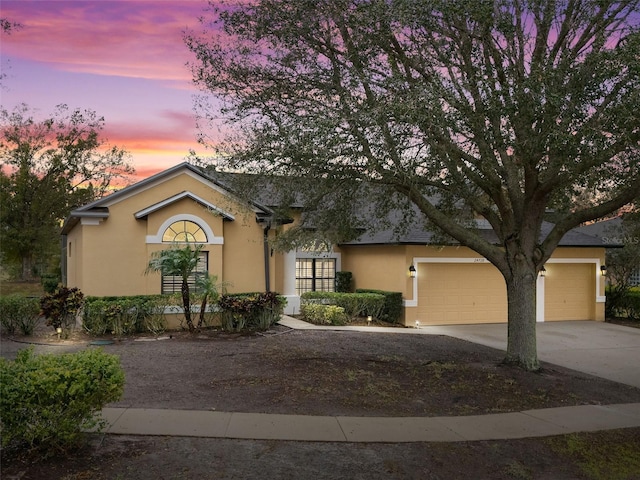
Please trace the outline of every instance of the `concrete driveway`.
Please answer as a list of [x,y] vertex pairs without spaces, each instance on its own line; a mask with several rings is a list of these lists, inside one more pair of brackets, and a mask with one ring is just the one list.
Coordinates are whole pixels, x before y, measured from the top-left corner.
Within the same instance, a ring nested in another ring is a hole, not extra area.
[[[592,321],[571,321],[567,322],[537,323],[537,340],[538,356],[540,360],[640,388],[640,329]],[[437,334],[443,334],[506,351],[507,324],[482,324],[480,325],[466,325],[421,327],[420,330],[437,330]]]

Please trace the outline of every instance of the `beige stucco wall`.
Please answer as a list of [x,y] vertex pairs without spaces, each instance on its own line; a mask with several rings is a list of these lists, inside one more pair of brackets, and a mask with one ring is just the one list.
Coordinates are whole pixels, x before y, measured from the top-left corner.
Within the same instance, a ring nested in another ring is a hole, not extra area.
[[342,254],[342,271],[352,271],[355,289],[377,289],[391,291],[399,291],[406,295],[408,272],[409,264],[406,260],[406,246],[342,246],[340,250]]
[[[467,259],[483,263],[487,262],[481,256],[469,248],[462,247],[415,246],[392,245],[388,246],[343,246],[342,269],[353,272],[355,288],[370,288],[402,292],[407,305],[402,323],[408,326],[414,326],[419,316],[419,307],[411,305],[417,303],[419,299],[414,297],[414,282],[420,282],[419,278],[415,280],[409,277],[408,269],[415,259]],[[552,256],[550,262],[560,262],[556,265],[549,266],[549,270],[562,268],[563,262],[586,262],[588,266],[582,270],[590,269],[593,274],[592,282],[593,288],[589,287],[584,298],[590,303],[588,310],[588,319],[600,321],[604,320],[604,279],[597,275],[595,260],[604,265],[604,248],[573,248],[559,247]],[[468,286],[471,291],[476,287],[481,291],[484,283],[481,275]],[[564,314],[559,311],[554,312],[552,308],[560,307],[549,305],[548,318],[561,318]],[[560,287],[566,289],[568,297],[574,295],[569,284]],[[548,296],[562,297],[564,291],[554,292]],[[558,288],[557,283],[549,282],[550,288]],[[566,270],[577,270],[569,264]],[[420,288],[425,288],[425,283],[419,284]],[[596,294],[596,284],[598,289]]]
[[[229,292],[264,291],[263,229],[255,222],[255,214],[231,199],[190,175],[183,174],[146,189],[108,206],[110,216],[96,225],[78,225],[68,234],[68,242],[72,242],[72,256],[69,260],[68,285],[79,287],[87,295],[128,295],[161,293],[160,274],[144,274],[152,252],[171,246],[166,244],[146,243],[147,236],[161,234],[158,230],[162,223],[174,215],[187,214],[194,215],[211,228],[215,236],[223,239],[223,245],[205,245],[204,250],[209,252],[209,272],[228,284]],[[133,214],[187,190],[234,216],[236,220],[225,220],[191,199],[182,199],[150,214],[145,219],[136,219]]]

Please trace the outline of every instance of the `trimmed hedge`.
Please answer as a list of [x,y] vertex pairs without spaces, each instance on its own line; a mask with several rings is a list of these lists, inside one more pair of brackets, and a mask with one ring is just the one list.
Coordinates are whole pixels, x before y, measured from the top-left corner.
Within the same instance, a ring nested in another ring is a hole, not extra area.
[[150,332],[155,334],[162,333],[166,327],[166,322],[164,318],[164,307],[175,304],[175,299],[165,295],[140,295],[136,296],[87,297],[85,301],[83,319],[83,326],[89,334],[97,336],[106,334],[123,335],[146,332]]
[[106,354],[98,349],[89,349],[76,353],[35,355],[32,348],[19,351],[14,362],[0,357],[0,429],[2,446],[22,450],[43,452],[44,456],[66,451],[77,444],[83,432],[88,430],[101,431],[106,424],[97,417],[105,404],[121,399],[124,387],[124,375],[118,356]]
[[304,320],[314,324],[323,325],[345,325],[348,319],[343,308],[335,305],[327,305],[312,303],[301,304],[300,311]]
[[370,315],[375,318],[379,319],[384,307],[385,296],[377,293],[352,293],[330,292],[306,292],[301,295],[302,303],[312,303],[328,305],[336,305],[343,308],[350,321],[359,317]]
[[33,332],[40,318],[40,302],[38,298],[34,297],[30,297],[20,294],[11,294],[13,295],[0,296],[0,324],[6,334],[12,335],[19,331],[24,335],[31,335]]
[[336,273],[335,286],[335,292],[340,292],[347,293],[352,292],[352,283],[353,279],[352,272],[346,271],[340,271]]
[[403,309],[403,300],[401,292],[396,292],[368,289],[357,289],[355,293],[376,293],[384,296],[384,306],[379,318],[381,320],[391,323],[398,323],[402,317]]

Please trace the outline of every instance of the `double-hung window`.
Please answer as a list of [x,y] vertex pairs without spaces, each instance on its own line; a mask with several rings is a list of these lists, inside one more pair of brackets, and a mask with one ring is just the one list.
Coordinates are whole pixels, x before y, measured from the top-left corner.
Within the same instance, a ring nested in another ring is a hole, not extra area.
[[298,295],[310,291],[318,291],[331,292],[335,291],[335,282],[336,262],[335,258],[298,258],[296,261],[296,291]]

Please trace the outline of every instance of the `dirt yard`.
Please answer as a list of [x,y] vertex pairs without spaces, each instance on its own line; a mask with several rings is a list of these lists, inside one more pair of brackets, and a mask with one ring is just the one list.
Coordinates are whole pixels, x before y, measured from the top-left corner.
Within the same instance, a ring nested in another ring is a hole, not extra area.
[[[319,415],[404,416],[470,415],[572,405],[640,402],[640,390],[544,363],[542,372],[533,374],[500,364],[502,352],[449,337],[438,336],[322,331],[293,331],[279,325],[264,335],[245,335],[206,331],[194,336],[175,332],[159,340],[151,338],[122,338],[100,349],[119,356],[127,377],[123,400],[109,406]],[[583,473],[578,461],[568,459],[564,440],[547,439],[495,442],[468,442],[456,444],[363,445],[153,437],[93,436],[86,447],[67,459],[54,459],[34,464],[12,458],[4,460],[2,478],[39,479],[66,479],[273,478],[312,479],[357,478],[461,478],[530,479],[596,478]],[[640,428],[595,434],[590,443],[609,445],[609,451],[620,443],[640,454]],[[87,338],[58,342],[49,333],[46,338],[18,339],[22,342],[54,343],[50,345],[34,345],[38,352],[59,352],[90,348]],[[0,352],[5,358],[14,358],[16,351],[29,345],[2,338]]]

